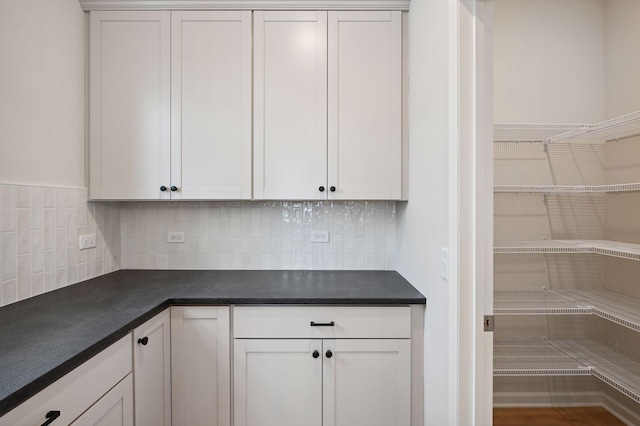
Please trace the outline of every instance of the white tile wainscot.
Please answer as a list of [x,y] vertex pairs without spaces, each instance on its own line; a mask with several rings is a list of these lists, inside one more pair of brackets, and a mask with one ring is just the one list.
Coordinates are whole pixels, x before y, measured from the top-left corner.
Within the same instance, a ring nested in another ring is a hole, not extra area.
[[[121,204],[122,236],[122,269],[275,269],[396,270],[396,233],[397,219],[395,202],[375,202],[323,201],[291,202],[254,202],[141,202]],[[329,243],[310,243],[311,231],[330,231]],[[166,233],[173,232],[186,232],[186,243],[167,244]]]
[[[120,261],[120,209],[117,203],[87,203],[87,190],[82,188],[60,188],[1,184],[0,189],[0,307],[5,305],[107,273],[118,270]],[[96,248],[79,251],[78,235],[96,234]]]

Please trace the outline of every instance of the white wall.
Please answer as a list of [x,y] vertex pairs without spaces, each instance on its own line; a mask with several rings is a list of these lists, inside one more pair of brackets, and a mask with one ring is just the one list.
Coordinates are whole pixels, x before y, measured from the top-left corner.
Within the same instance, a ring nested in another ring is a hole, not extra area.
[[85,25],[83,13],[77,0],[1,0],[0,5],[0,183],[21,184],[84,188],[84,56]]
[[606,0],[606,10],[606,118],[611,118],[640,110],[640,56],[638,45],[640,38],[640,28],[638,24],[640,17],[640,3],[636,0]]
[[441,279],[439,273],[440,246],[447,246],[448,228],[448,176],[449,88],[449,0],[433,0],[425,1],[413,0],[409,15],[409,140],[409,179],[411,183],[408,194],[410,202],[398,204],[398,271],[427,297],[424,346],[425,362],[425,423],[436,425],[451,424],[450,411],[453,402],[450,393],[454,386],[451,373],[455,366],[454,354],[448,352],[448,342],[452,335],[449,304],[452,287]]
[[496,123],[591,123],[603,120],[605,112],[605,8],[603,0],[495,0],[494,31],[494,115]]

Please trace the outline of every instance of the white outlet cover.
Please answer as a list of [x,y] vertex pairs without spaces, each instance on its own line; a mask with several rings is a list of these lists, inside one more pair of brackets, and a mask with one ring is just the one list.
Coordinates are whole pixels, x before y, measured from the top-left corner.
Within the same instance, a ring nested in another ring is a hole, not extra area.
[[96,247],[96,236],[97,235],[94,234],[90,235],[83,235],[79,236],[79,248],[80,250],[84,250],[94,248]]
[[329,231],[312,231],[311,233],[311,237],[310,241],[313,243],[328,243],[329,241]]
[[185,243],[186,241],[185,232],[167,232],[167,242],[170,243]]

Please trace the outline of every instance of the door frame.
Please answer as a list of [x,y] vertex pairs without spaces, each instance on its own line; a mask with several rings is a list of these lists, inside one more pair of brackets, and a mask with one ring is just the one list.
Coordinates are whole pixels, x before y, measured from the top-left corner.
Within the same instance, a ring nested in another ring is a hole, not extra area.
[[456,76],[451,91],[449,171],[450,192],[449,207],[451,212],[449,232],[451,272],[455,275],[451,281],[457,284],[450,306],[455,331],[448,344],[456,358],[451,374],[453,385],[450,409],[452,424],[469,425],[492,425],[493,385],[493,333],[484,331],[484,315],[493,315],[493,52],[493,0],[458,0],[451,3],[450,65]]

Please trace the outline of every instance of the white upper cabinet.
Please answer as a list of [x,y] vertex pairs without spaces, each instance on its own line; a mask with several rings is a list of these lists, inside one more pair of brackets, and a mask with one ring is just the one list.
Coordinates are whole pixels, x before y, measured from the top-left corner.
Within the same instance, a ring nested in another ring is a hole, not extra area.
[[251,199],[251,12],[210,11],[204,12],[91,12],[90,69],[91,78],[90,133],[91,169],[90,196],[94,199]]
[[303,11],[275,11],[265,12],[255,11],[254,19],[254,199],[326,199],[327,163],[327,12]]
[[402,20],[400,11],[348,12],[255,12],[254,44],[254,199],[401,199],[402,191]]
[[90,48],[90,198],[96,200],[244,200],[248,199],[301,200],[402,200],[403,29],[401,11],[244,11],[91,11]]
[[402,187],[402,36],[401,12],[382,11],[360,12],[328,12],[328,182],[330,199],[400,199]]
[[161,192],[159,188],[163,185],[170,186],[170,176],[170,12],[91,12],[90,27],[90,198],[95,199],[169,199],[169,191]]
[[201,11],[197,12],[172,12],[171,107],[171,184],[180,190],[171,193],[171,199],[251,199],[251,36],[251,11]]

